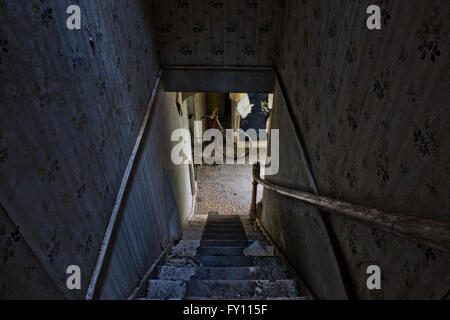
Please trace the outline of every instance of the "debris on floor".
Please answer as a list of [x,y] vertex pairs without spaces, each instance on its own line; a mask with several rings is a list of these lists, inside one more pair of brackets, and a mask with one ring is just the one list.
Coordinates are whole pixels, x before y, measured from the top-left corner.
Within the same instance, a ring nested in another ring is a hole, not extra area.
[[202,267],[202,262],[198,259],[195,257],[190,255],[186,255],[176,254],[177,255],[173,255],[168,258],[168,262],[174,264],[182,264],[186,265],[189,264],[195,267]]
[[246,248],[243,252],[245,256],[274,256],[274,247],[270,246],[264,246],[257,240],[250,245],[250,246]]
[[[146,300],[172,300],[176,299],[193,300],[224,299],[291,300],[303,300],[307,298],[298,294],[296,282],[283,264],[279,257],[273,256],[273,248],[268,245],[265,238],[245,216],[222,215],[212,212],[206,218],[194,215],[184,227],[182,240],[173,247],[164,264],[158,268],[158,275],[149,281]],[[256,256],[244,256],[245,250]]]

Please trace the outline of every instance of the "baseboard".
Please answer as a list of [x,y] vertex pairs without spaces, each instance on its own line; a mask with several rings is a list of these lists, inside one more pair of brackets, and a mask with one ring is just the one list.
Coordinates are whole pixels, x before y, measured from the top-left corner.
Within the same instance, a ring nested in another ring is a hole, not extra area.
[[158,268],[164,263],[166,258],[173,246],[175,242],[170,242],[169,244],[163,251],[147,272],[140,281],[137,287],[132,291],[127,300],[135,300],[139,298],[144,296],[148,285],[148,281],[153,277],[157,275]]
[[295,277],[300,290],[302,290],[301,295],[307,295],[310,300],[315,300],[318,298],[311,289],[301,277],[296,269],[286,256],[282,252],[277,244],[263,226],[259,218],[256,218],[255,222],[257,226],[264,235],[269,242],[275,249],[276,253],[281,259]]

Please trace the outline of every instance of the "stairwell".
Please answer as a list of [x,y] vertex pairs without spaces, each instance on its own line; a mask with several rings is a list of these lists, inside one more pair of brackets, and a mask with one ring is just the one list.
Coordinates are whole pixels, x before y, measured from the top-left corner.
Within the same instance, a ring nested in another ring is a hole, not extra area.
[[211,213],[206,216],[194,216],[183,230],[183,239],[172,248],[164,263],[159,269],[156,278],[149,281],[146,300],[219,300],[223,299],[228,300],[289,300],[306,299],[298,295],[296,282],[277,256],[244,256],[244,250],[257,240],[264,246],[268,246],[266,239],[262,234],[246,216],[228,216]]

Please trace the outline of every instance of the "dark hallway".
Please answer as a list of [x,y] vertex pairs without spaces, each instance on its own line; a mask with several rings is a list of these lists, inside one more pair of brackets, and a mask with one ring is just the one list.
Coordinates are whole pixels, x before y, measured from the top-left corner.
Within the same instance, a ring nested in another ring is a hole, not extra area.
[[[450,300],[450,191],[449,92],[450,13],[448,0],[347,1],[341,0],[192,0],[114,0],[102,1],[0,0],[0,300],[235,300]],[[368,6],[380,7],[380,29],[368,29]],[[79,29],[75,18],[79,7]]]

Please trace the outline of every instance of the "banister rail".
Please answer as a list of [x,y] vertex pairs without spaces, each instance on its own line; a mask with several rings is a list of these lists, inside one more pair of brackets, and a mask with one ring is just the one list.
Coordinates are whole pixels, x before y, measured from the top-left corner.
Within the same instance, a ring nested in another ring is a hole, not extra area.
[[253,188],[251,208],[250,213],[252,219],[256,216],[256,201],[257,185],[259,184],[282,195],[305,202],[326,210],[336,212],[347,217],[364,223],[369,224],[382,230],[400,237],[450,253],[450,225],[445,223],[424,219],[418,218],[414,216],[393,214],[383,212],[379,210],[334,199],[327,197],[287,188],[274,184],[265,180],[260,178],[260,164],[256,162],[253,166]]

